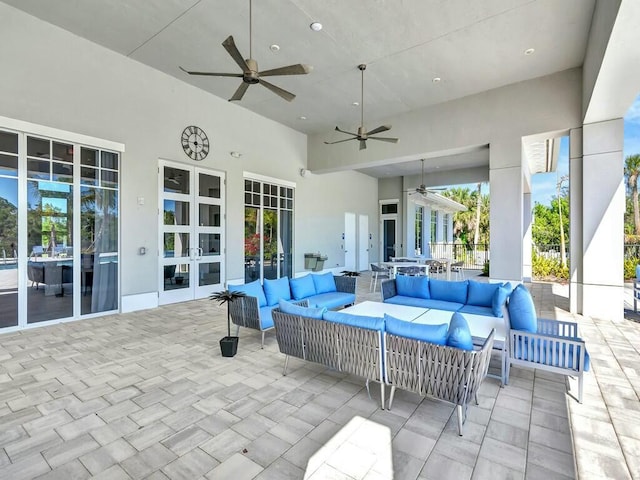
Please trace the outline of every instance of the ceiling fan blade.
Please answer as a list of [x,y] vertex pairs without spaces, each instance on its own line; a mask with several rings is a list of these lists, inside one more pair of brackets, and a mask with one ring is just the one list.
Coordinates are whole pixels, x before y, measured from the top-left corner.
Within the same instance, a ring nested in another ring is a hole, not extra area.
[[359,150],[362,150],[367,148],[366,143],[366,141],[364,140],[360,140],[360,143]]
[[355,137],[353,138],[349,138],[333,142],[323,142],[326,144],[335,144],[344,142],[349,141],[357,139]]
[[249,86],[249,84],[244,82],[242,82],[234,94],[229,100],[230,101],[240,101],[243,97],[247,90]]
[[240,78],[244,76],[240,73],[225,73],[207,72],[189,71],[181,67],[179,67],[182,71],[190,75],[212,76],[229,77],[236,77]]
[[240,67],[244,72],[249,71],[249,67],[239,51],[236,46],[234,41],[233,36],[229,36],[222,44],[223,46],[234,60]]
[[377,140],[392,143],[396,143],[398,142],[398,138],[384,137],[368,137],[368,139],[375,140]]
[[259,83],[267,88],[284,99],[290,102],[295,98],[295,95],[264,80],[260,80]]
[[358,135],[355,133],[350,132],[340,129],[337,125],[335,128],[336,131],[357,137]]
[[297,64],[273,69],[262,72],[259,73],[260,77],[270,76],[287,75],[295,75],[308,74],[312,69],[310,66],[301,64]]
[[373,135],[379,133],[390,130],[392,126],[388,125],[382,125],[366,133],[367,136]]

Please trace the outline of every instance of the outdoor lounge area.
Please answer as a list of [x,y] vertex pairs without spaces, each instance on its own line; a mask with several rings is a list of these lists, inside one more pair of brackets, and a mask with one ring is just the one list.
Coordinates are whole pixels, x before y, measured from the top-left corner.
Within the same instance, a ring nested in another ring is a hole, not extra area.
[[[566,288],[556,284],[529,284],[539,316],[577,321],[592,355],[592,372],[585,376],[585,396],[583,405],[565,394],[563,376],[512,368],[510,385],[500,388],[498,379],[487,378],[480,389],[478,407],[471,403],[463,437],[458,436],[454,405],[397,390],[392,410],[380,410],[378,389],[372,388],[370,399],[361,377],[347,376],[301,360],[290,359],[287,376],[282,375],[284,356],[278,352],[275,335],[267,335],[262,351],[260,331],[242,330],[238,354],[232,359],[221,358],[217,340],[226,333],[225,308],[205,299],[110,317],[109,323],[92,320],[62,324],[4,335],[0,351],[0,447],[0,478],[104,478],[313,479],[336,478],[354,479],[577,478],[637,478],[640,473],[638,421],[638,379],[640,323],[596,321],[568,314]],[[380,299],[368,291],[368,272],[358,279],[357,302]]]

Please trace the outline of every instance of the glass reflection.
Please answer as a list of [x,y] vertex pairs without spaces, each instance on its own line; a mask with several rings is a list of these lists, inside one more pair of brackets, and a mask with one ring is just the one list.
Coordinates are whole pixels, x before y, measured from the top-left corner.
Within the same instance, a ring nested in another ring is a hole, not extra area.
[[182,169],[165,166],[164,169],[164,192],[174,193],[189,194],[189,186],[190,172]]
[[73,316],[73,261],[71,257],[73,246],[73,194],[71,185],[42,181],[27,181],[28,196],[27,215],[28,230],[27,235],[28,250],[31,254],[27,264],[27,274],[30,286],[28,292],[27,324]]
[[202,255],[204,256],[219,255],[221,251],[220,248],[221,234],[204,234],[200,233],[199,236],[199,244],[202,251]]
[[218,205],[199,204],[199,226],[212,226],[217,227],[221,226],[221,221],[220,206]]
[[189,264],[179,264],[175,265],[164,265],[164,291],[189,288]]
[[205,263],[199,264],[199,286],[212,285],[221,283],[220,270],[220,262],[215,262],[213,263]]
[[18,183],[17,179],[0,177],[0,253],[1,257],[0,262],[0,328],[18,325],[18,275],[17,264],[18,230],[17,191]]
[[164,225],[189,225],[189,202],[176,201],[172,200],[164,200]]
[[188,257],[190,248],[190,237],[188,233],[177,233],[179,232],[172,233],[164,233],[164,242],[163,255],[165,258],[182,257]]
[[204,174],[199,174],[199,195],[203,197],[214,198],[220,198],[221,193],[220,184],[220,177]]

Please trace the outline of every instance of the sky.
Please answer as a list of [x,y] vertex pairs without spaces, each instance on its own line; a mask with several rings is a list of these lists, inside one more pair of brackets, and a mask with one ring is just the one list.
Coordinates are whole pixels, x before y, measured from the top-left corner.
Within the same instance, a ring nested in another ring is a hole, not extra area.
[[[563,176],[568,175],[569,166],[568,161],[569,152],[568,151],[568,137],[562,137],[561,139],[558,163],[556,172],[535,174],[532,178],[532,208],[536,202],[546,205],[550,205],[552,198],[557,195],[557,182]],[[625,158],[630,155],[635,154],[640,154],[640,94],[630,107],[624,118],[624,138],[623,157]],[[477,184],[465,184],[463,185],[455,185],[456,188],[467,188],[473,191],[477,188]],[[482,194],[489,194],[488,183],[482,184]]]
[[[562,137],[557,170],[556,172],[541,174],[537,174],[532,177],[532,206],[537,202],[542,204],[549,205],[553,196],[557,194],[556,186],[558,179],[564,175],[568,175],[568,137]],[[623,157],[625,158],[630,155],[635,154],[640,154],[640,94],[630,107],[624,118],[624,138]]]

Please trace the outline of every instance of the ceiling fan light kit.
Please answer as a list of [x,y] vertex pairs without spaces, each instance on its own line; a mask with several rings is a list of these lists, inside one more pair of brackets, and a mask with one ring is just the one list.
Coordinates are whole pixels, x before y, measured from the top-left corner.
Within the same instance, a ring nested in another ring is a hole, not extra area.
[[[361,122],[357,133],[353,133],[348,131],[343,130],[336,126],[334,130],[353,136],[349,138],[332,142],[323,142],[328,145],[332,144],[341,143],[352,140],[359,140],[359,150],[367,149],[366,142],[369,139],[393,143],[397,143],[399,138],[383,137],[374,137],[375,134],[390,130],[392,125],[383,125],[367,132],[364,126],[364,72],[366,69],[366,64],[361,64],[357,66],[361,73],[361,99],[360,103],[361,111]],[[354,107],[358,102],[354,102]]]
[[262,77],[288,75],[298,75],[307,74],[312,70],[312,66],[301,64],[296,64],[268,70],[262,72],[259,70],[257,61],[252,58],[252,0],[249,1],[249,58],[244,59],[234,42],[233,36],[230,35],[222,44],[225,49],[242,70],[242,73],[228,73],[189,71],[180,66],[181,70],[190,75],[203,76],[232,77],[241,78],[242,82],[229,101],[240,101],[244,96],[249,86],[256,84],[260,84],[272,92],[284,99],[290,102],[295,98],[295,95],[263,79]]

